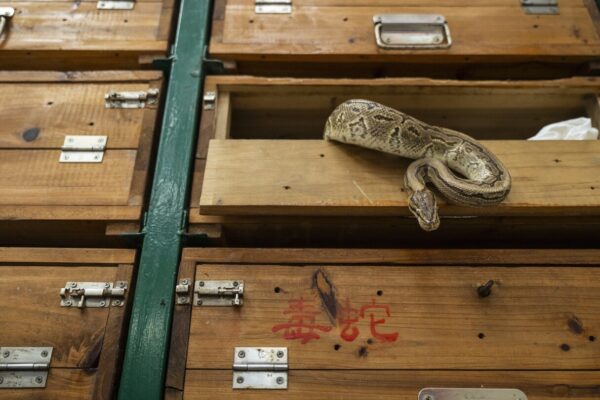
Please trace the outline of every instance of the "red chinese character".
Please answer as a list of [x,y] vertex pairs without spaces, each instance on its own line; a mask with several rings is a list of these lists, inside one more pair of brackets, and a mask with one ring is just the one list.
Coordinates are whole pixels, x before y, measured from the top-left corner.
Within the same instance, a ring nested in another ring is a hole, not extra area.
[[[373,311],[370,314],[370,328],[372,337],[382,342],[395,342],[398,337],[398,332],[390,333],[383,333],[377,332],[377,326],[385,323],[385,318],[380,319],[376,320]],[[362,306],[360,310],[360,314],[361,318],[365,318],[365,311],[370,310],[375,310],[380,309],[385,311],[387,317],[390,317],[390,309],[389,305],[376,304],[374,299],[372,299],[372,303],[368,305]]]
[[357,338],[359,334],[359,330],[356,326],[352,326],[359,321],[358,310],[351,307],[350,300],[347,298],[344,306],[340,310],[339,322],[342,328],[340,335],[343,340],[351,342]]
[[317,331],[326,332],[331,331],[332,327],[330,326],[315,324],[316,316],[320,313],[310,304],[306,304],[302,297],[298,299],[289,300],[288,310],[283,313],[290,316],[288,322],[289,323],[279,324],[272,327],[272,332],[276,333],[281,330],[284,330],[283,335],[284,339],[292,340],[296,339],[300,339],[302,344],[306,344],[311,340],[321,338]]

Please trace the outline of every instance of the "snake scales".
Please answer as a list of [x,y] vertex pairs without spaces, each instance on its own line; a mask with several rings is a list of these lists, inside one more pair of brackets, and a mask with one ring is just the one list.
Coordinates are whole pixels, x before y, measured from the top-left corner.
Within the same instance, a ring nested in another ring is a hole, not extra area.
[[404,183],[409,199],[409,209],[416,217],[422,229],[429,231],[437,230],[440,223],[435,195],[425,186],[429,181],[452,203],[467,206],[484,206],[496,204],[504,200],[511,189],[511,178],[509,173],[500,161],[488,150],[474,139],[462,133],[448,129],[429,125],[401,112],[375,102],[357,99],[347,101],[336,108],[326,122],[324,134],[325,139],[351,144],[415,160],[409,166],[405,174]]

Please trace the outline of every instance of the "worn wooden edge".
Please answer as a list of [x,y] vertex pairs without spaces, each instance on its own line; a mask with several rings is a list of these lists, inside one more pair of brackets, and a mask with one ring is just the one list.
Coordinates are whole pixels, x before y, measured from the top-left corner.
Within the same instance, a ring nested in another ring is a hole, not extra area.
[[384,264],[407,265],[590,265],[600,265],[600,249],[438,249],[352,249],[334,248],[328,249],[310,248],[184,248],[182,254],[182,265],[190,262],[201,263],[217,263],[228,264],[232,263],[255,264]]
[[[176,301],[174,312],[168,362],[165,385],[167,389],[171,389],[177,391],[183,391],[184,389],[187,355],[192,309],[192,304],[179,305]],[[178,275],[178,282],[183,279],[188,279],[191,288],[195,279],[196,269],[196,262],[193,260],[186,260],[181,262]],[[190,290],[190,300],[192,295]]]
[[559,92],[573,88],[597,88],[600,92],[600,77],[587,77],[579,76],[566,78],[545,80],[468,80],[421,78],[386,78],[364,79],[340,78],[309,78],[261,77],[242,75],[212,75],[207,77],[205,87],[212,88],[218,92],[224,90],[230,91],[243,90],[247,85],[251,90],[253,86],[261,87],[268,86],[362,86],[385,86],[444,87],[467,88],[536,88],[546,89]]
[[22,247],[0,247],[0,262],[5,263],[41,263],[64,264],[97,264],[101,265],[132,264],[135,262],[136,250],[130,249],[106,249],[84,248],[44,248]]
[[183,400],[183,391],[181,390],[176,389],[168,387],[165,390],[164,396],[164,400]]
[[158,71],[148,71],[113,70],[109,71],[71,71],[67,72],[55,71],[0,71],[0,83],[78,83],[119,82],[127,83],[130,82],[136,82],[155,81],[162,80],[162,72]]
[[142,206],[73,206],[69,205],[59,206],[29,206],[9,205],[7,206],[0,206],[0,220],[37,220],[39,221],[58,220],[70,221],[75,220],[98,221],[126,221],[139,220],[142,213]]
[[97,372],[92,399],[97,400],[113,399],[116,392],[116,384],[120,371],[121,361],[123,356],[126,332],[127,322],[133,296],[130,295],[132,289],[133,279],[133,265],[120,264],[116,273],[115,281],[124,281],[128,282],[128,287],[125,298],[125,305],[122,307],[111,307],[107,321]]

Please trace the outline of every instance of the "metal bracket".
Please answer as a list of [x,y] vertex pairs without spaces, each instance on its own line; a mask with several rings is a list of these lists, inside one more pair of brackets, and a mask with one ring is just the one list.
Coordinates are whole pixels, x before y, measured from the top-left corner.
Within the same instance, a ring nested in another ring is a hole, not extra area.
[[292,11],[292,0],[255,0],[255,12],[262,14],[290,14]]
[[425,388],[419,392],[418,400],[527,400],[527,396],[521,391],[517,389],[483,389],[479,388],[475,389],[469,388]]
[[10,7],[0,7],[0,36],[2,36],[4,32],[5,27],[7,26],[8,20],[9,19],[13,17],[15,12],[14,8]]
[[159,89],[154,88],[147,91],[129,92],[118,92],[114,91],[108,92],[105,96],[105,108],[114,109],[138,109],[145,108],[149,106],[156,106],[158,102]]
[[559,14],[558,0],[521,0],[521,6],[526,14],[549,15],[554,15]]
[[191,279],[181,279],[176,286],[176,304],[181,305],[191,304],[190,288],[191,290]]
[[101,0],[97,2],[97,9],[102,10],[133,10],[135,7],[135,0]]
[[443,49],[451,47],[452,43],[449,27],[444,16],[435,14],[384,14],[373,16],[376,42],[379,47],[385,49]]
[[60,289],[61,303],[61,307],[96,308],[100,308],[112,306],[122,307],[124,304],[125,293],[128,287],[127,281],[118,281],[113,284],[109,282],[67,282],[64,288]]
[[64,163],[100,163],[103,161],[104,151],[106,147],[108,136],[76,135],[66,135],[61,151],[59,162]]
[[0,347],[0,389],[7,388],[42,388],[46,387],[48,372],[52,356],[53,347]]
[[240,280],[236,281],[204,280],[204,281],[195,281],[193,304],[199,306],[243,306],[244,285],[244,281]]
[[288,388],[288,350],[284,347],[268,348],[246,347],[236,347],[234,353],[233,376],[233,389],[272,389],[279,390]]
[[203,109],[206,110],[211,110],[215,109],[216,105],[216,103],[217,93],[213,91],[209,91],[204,93],[203,100]]

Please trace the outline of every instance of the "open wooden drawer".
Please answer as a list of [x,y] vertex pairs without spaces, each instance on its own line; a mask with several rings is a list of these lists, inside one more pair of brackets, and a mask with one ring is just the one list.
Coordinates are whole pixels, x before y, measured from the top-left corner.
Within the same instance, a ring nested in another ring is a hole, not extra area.
[[[119,249],[27,248],[0,248],[0,327],[0,398],[7,400],[27,399],[48,400],[112,399],[119,374],[123,349],[136,251]],[[82,296],[71,297],[79,290],[85,290],[81,307]]]
[[[261,245],[289,246],[326,245],[396,246],[401,243],[412,246],[433,245],[460,245],[468,237],[474,246],[485,241],[488,246],[504,245],[521,246],[532,241],[539,245],[589,245],[600,218],[600,141],[525,141],[546,124],[588,115],[597,128],[600,114],[597,95],[600,91],[600,80],[593,78],[575,78],[551,81],[519,82],[467,82],[420,79],[340,80],[281,79],[239,77],[209,77],[207,81],[190,212],[190,231],[223,238],[228,244],[243,245],[259,241]],[[368,98],[401,110],[429,123],[462,131],[482,140],[508,167],[513,177],[513,188],[507,200],[498,206],[485,208],[464,208],[440,203],[441,229],[432,233],[421,232],[408,210],[402,180],[407,160],[356,147],[321,140],[325,121],[333,108],[348,98]]]
[[85,0],[76,2],[63,0],[7,0],[0,3],[0,26],[4,26],[0,34],[0,68],[5,69],[67,70],[80,69],[135,69],[150,62],[153,58],[166,57],[168,50],[175,0]]
[[[0,126],[0,241],[4,244],[66,245],[83,244],[96,246],[109,242],[105,233],[138,232],[142,213],[160,100],[162,74],[158,72],[106,72],[63,73],[0,72],[0,118],[3,122]],[[125,100],[126,97],[146,98],[141,100]]]
[[593,65],[600,55],[600,37],[598,33],[598,11],[593,0],[523,1],[517,0],[302,0],[216,0],[210,50],[211,56],[237,65],[238,73],[266,76],[336,76],[340,77],[407,76],[421,76],[469,79],[501,79],[512,78],[547,79],[552,77],[580,75],[597,68]]
[[[600,365],[600,283],[599,254],[597,250],[437,250],[263,249],[233,248],[184,249],[178,281],[188,290],[179,292],[175,313],[167,383],[167,399],[326,399],[330,398],[416,400],[420,390],[427,387],[476,388],[516,388],[524,392],[529,400],[600,399],[598,372]],[[274,363],[265,381],[278,390],[240,389],[257,381],[259,368],[252,368],[252,348],[281,348],[288,363]],[[215,294],[218,285],[227,289],[219,296]],[[220,300],[225,306],[210,306]]]

